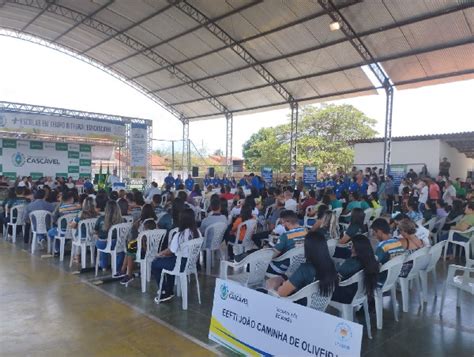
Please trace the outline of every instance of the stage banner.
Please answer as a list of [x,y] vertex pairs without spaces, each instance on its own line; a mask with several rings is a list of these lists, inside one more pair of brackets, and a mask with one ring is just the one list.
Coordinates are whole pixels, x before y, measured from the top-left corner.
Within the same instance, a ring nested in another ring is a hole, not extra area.
[[230,281],[216,279],[216,283],[209,335],[210,339],[240,354],[251,356],[303,356],[348,357],[361,356],[362,325],[358,324],[297,304],[253,290],[249,289]]
[[33,180],[48,176],[56,177],[61,176],[66,178],[71,177],[74,179],[91,176],[91,145],[66,143],[60,143],[37,141],[29,141],[10,139],[0,139],[0,161],[1,163],[0,172],[11,179],[15,179],[18,176],[32,176]]
[[317,182],[317,168],[314,166],[304,166],[303,177],[303,183],[306,185],[315,185]]
[[118,141],[125,141],[126,130],[125,123],[119,122],[114,122],[97,119],[92,120],[84,118],[78,118],[54,116],[39,114],[0,112],[0,130],[5,131],[67,136],[108,139]]
[[405,178],[405,177],[407,173],[407,165],[390,165],[388,170],[388,174],[393,177],[393,182],[395,187],[399,187],[403,178]]
[[130,146],[131,148],[131,178],[139,178],[147,176],[148,146],[148,129],[146,124],[132,123],[131,126],[131,136],[130,138],[131,142]]
[[262,167],[261,172],[262,177],[266,184],[271,184],[273,180],[273,169],[270,167]]

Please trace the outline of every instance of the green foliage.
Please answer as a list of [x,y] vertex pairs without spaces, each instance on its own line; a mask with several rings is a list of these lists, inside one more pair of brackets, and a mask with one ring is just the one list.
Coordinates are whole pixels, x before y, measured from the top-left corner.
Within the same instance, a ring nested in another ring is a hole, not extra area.
[[[298,154],[297,161],[298,165],[313,164],[324,170],[331,166],[338,166],[349,167],[353,161],[353,151],[348,142],[355,139],[375,137],[376,132],[373,128],[376,122],[351,105],[327,105],[320,108],[310,106],[303,108],[299,120],[297,146]],[[263,128],[254,134],[250,138],[243,146],[243,154],[248,170],[257,170],[264,166],[270,166],[277,170],[288,171],[290,164],[289,160],[290,140],[290,128],[289,124],[268,128]]]

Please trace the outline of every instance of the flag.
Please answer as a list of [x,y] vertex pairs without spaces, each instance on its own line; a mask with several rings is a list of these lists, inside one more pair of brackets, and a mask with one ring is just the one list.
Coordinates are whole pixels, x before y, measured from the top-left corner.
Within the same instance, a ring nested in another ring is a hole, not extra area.
[[98,189],[100,189],[104,188],[104,184],[102,170],[102,162],[100,162],[100,166],[98,180]]
[[109,184],[108,179],[110,175],[110,171],[109,164],[107,166],[107,172],[104,179],[104,184],[105,188],[109,189]]

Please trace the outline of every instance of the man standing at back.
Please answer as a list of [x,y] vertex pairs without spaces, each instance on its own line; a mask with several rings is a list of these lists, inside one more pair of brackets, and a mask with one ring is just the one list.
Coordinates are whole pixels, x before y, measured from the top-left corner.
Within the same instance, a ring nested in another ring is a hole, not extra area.
[[451,164],[450,163],[446,157],[444,157],[440,163],[439,166],[439,176],[443,176],[447,178],[449,178],[450,174],[449,172]]
[[193,190],[194,186],[194,179],[193,179],[191,174],[188,174],[188,178],[185,181],[185,187],[187,190],[191,192]]
[[175,180],[171,172],[169,172],[168,176],[165,178],[164,183],[165,181],[166,190],[170,190],[174,185],[175,184]]

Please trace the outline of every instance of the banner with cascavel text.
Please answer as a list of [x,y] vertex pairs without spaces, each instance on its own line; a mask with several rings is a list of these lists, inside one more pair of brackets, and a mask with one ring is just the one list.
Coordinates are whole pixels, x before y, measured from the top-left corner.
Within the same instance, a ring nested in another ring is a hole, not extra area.
[[226,280],[217,279],[216,283],[209,335],[210,339],[240,354],[251,356],[303,356],[350,357],[361,356],[362,326],[358,324],[279,298],[246,288],[236,283]]
[[148,150],[148,126],[145,124],[136,123],[132,123],[131,126],[130,144],[131,156],[131,178],[139,178],[147,176]]
[[71,177],[74,179],[91,176],[91,145],[83,144],[63,143],[9,139],[0,139],[0,174],[4,175],[13,180],[18,176],[32,176],[33,180],[48,176],[55,177],[59,176],[64,178]]

